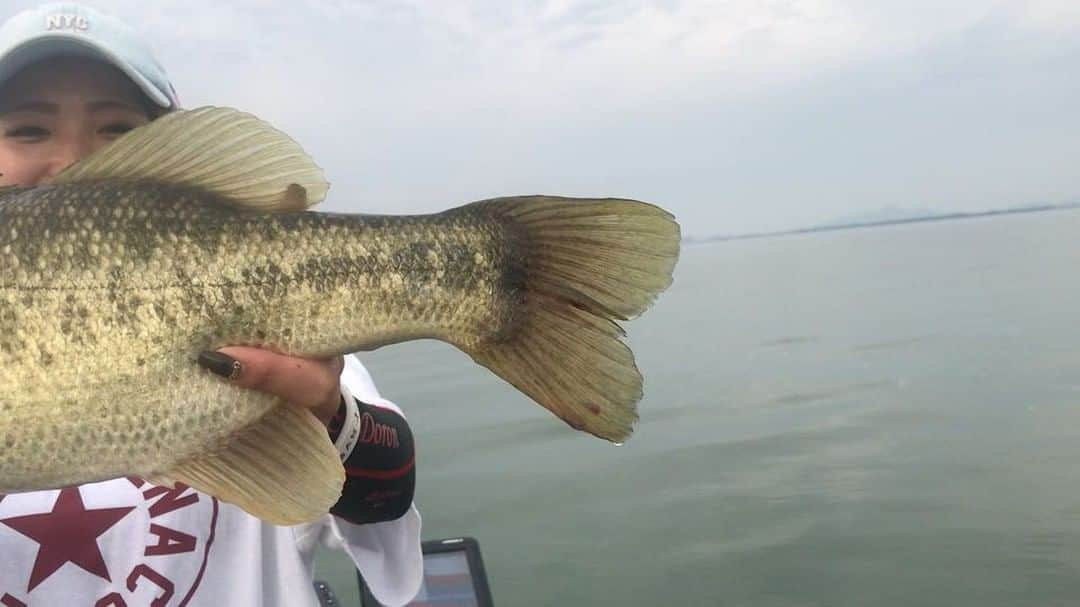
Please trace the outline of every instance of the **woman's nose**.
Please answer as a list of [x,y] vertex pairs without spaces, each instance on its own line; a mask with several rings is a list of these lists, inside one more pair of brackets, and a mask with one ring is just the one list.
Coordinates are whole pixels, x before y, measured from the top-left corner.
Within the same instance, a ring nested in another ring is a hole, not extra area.
[[94,141],[80,139],[57,144],[50,160],[48,167],[48,177],[51,178],[58,174],[68,167],[74,164],[94,151]]

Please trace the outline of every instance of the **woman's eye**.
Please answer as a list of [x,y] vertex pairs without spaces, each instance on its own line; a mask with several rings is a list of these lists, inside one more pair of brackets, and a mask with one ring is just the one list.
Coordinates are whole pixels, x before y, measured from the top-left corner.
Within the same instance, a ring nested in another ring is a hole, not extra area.
[[105,125],[100,130],[101,134],[116,136],[122,135],[130,131],[134,128],[133,124],[126,122],[117,122]]
[[20,126],[11,128],[5,130],[5,136],[7,137],[21,139],[41,139],[49,134],[48,130],[44,128],[36,126]]

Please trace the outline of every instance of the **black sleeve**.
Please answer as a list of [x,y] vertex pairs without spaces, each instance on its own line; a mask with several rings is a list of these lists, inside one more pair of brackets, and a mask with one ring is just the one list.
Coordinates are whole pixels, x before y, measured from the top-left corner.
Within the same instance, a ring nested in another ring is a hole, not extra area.
[[[344,463],[346,476],[341,498],[330,510],[332,514],[355,524],[363,524],[394,520],[404,515],[412,504],[415,487],[415,457],[413,436],[405,419],[392,410],[357,401],[361,420],[360,431],[356,446]],[[341,429],[345,408],[343,402],[338,414],[329,425],[331,439],[335,440]]]

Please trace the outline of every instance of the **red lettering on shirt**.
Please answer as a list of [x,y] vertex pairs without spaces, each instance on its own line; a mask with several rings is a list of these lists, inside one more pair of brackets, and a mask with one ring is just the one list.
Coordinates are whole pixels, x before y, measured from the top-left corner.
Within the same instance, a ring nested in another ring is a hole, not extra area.
[[376,422],[373,416],[369,413],[365,412],[361,417],[361,429],[359,437],[360,442],[373,444],[377,446],[381,446],[395,448],[399,447],[399,442],[396,429],[389,425]]
[[95,607],[128,607],[122,596],[118,592],[113,592],[98,600],[95,604]]
[[[132,506],[87,507],[81,499],[90,487],[71,487],[61,490],[49,512],[42,512],[46,507],[24,507],[17,499],[3,500],[0,492],[0,529],[9,527],[26,538],[17,541],[38,543],[37,552],[25,596],[20,588],[15,595],[0,589],[0,607],[31,607],[45,604],[40,596],[64,595],[65,578],[101,577],[100,589],[78,599],[86,607],[125,607],[137,604],[146,607],[185,607],[192,599],[203,578],[218,518],[218,501],[183,484],[157,486],[135,476],[122,478],[114,486],[119,504],[131,502]],[[131,534],[136,546],[142,544],[147,560],[141,563],[128,561],[129,575],[123,576],[123,570],[109,572],[115,566],[114,557],[126,560],[124,555],[111,554],[102,535],[114,528],[120,529],[112,540]],[[8,581],[9,571],[0,578]],[[136,510],[146,514],[132,515]]]
[[158,495],[162,496],[149,507],[149,514],[152,519],[175,510],[186,507],[198,502],[199,496],[195,492],[182,496],[183,493],[190,489],[186,485],[178,484],[174,489],[158,486],[154,486],[144,491],[143,496],[147,501]]
[[165,526],[151,523],[149,533],[158,536],[158,542],[145,548],[144,556],[153,556],[194,552],[196,545],[196,537]]
[[151,602],[151,607],[165,607],[174,594],[174,584],[162,575],[145,564],[139,564],[132,571],[127,580],[127,588],[131,591],[135,591],[140,578],[144,578],[164,591]]

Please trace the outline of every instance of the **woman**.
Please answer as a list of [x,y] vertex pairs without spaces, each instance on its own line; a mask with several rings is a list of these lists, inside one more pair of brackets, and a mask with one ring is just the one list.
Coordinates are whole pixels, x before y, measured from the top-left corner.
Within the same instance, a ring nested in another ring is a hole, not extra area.
[[[317,605],[311,583],[314,552],[318,544],[340,547],[354,560],[374,594],[386,605],[405,604],[418,590],[421,576],[420,519],[412,500],[415,479],[411,433],[399,409],[379,395],[366,371],[354,357],[314,360],[300,359],[253,348],[230,347],[200,355],[199,363],[234,384],[280,396],[295,406],[308,408],[323,421],[350,471],[341,499],[321,521],[296,527],[276,527],[187,487],[169,490],[133,477],[56,490],[0,496],[0,605]],[[178,107],[178,99],[164,71],[131,29],[119,21],[77,4],[49,4],[14,16],[0,30],[0,185],[36,186],[126,132]],[[399,438],[394,446],[364,445],[351,430],[362,415],[393,428]]]

